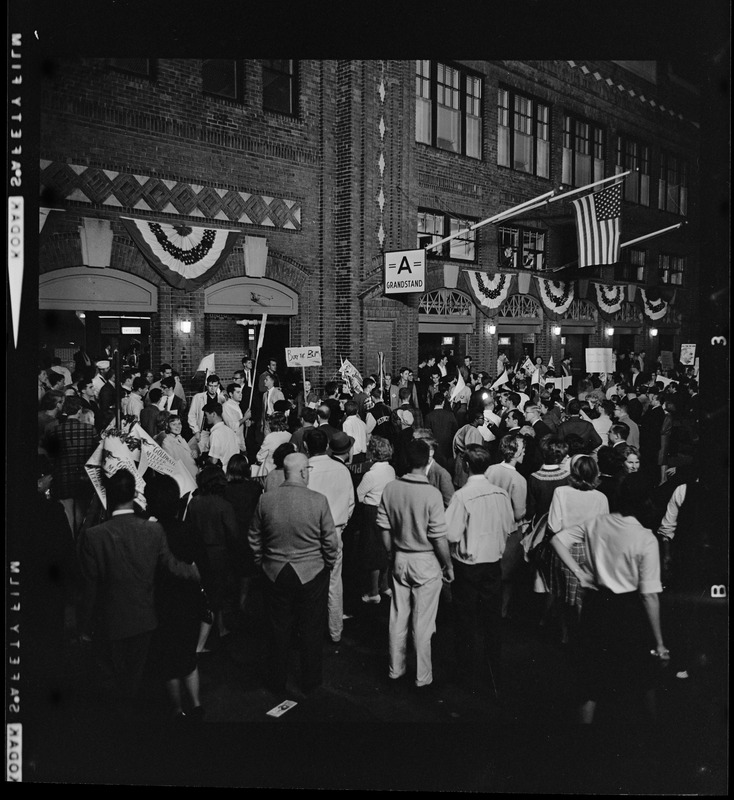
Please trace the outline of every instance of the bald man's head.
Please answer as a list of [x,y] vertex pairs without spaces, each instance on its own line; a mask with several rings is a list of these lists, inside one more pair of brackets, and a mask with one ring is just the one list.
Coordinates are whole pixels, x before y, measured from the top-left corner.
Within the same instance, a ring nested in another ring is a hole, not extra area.
[[284,472],[286,480],[301,482],[307,485],[308,481],[308,459],[303,453],[290,453],[284,460]]

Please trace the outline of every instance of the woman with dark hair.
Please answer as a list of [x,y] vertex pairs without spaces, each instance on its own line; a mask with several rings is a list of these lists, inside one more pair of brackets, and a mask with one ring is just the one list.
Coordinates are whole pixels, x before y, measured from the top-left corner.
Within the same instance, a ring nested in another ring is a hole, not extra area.
[[[210,465],[203,468],[196,477],[198,489],[189,503],[187,517],[197,528],[207,552],[209,563],[208,568],[201,572],[203,585],[208,597],[220,638],[227,636],[230,632],[225,623],[225,612],[232,609],[237,591],[235,566],[241,549],[240,538],[247,535],[247,531],[240,532],[233,506],[226,498],[227,480],[220,466]],[[203,631],[199,643],[199,651],[203,651],[208,633]]]
[[393,447],[387,439],[374,435],[368,443],[367,460],[373,462],[369,471],[364,474],[357,488],[357,498],[362,507],[363,531],[362,541],[363,549],[362,563],[369,575],[369,587],[367,593],[361,597],[364,603],[379,603],[381,599],[380,592],[381,583],[386,588],[386,574],[388,566],[388,557],[383,542],[381,529],[375,524],[384,486],[396,478],[395,470],[390,463],[393,453]]
[[659,546],[652,532],[641,524],[647,513],[652,486],[646,476],[638,473],[625,476],[621,485],[619,511],[594,517],[580,524],[579,529],[588,559],[584,567],[574,558],[566,544],[565,530],[552,539],[552,546],[568,572],[577,576],[582,586],[588,590],[581,615],[579,630],[579,658],[581,693],[580,723],[592,724],[598,699],[606,696],[615,701],[631,691],[643,693],[649,710],[654,716],[654,679],[656,666],[669,664],[670,654],[664,643],[661,629],[658,596],[661,590]]
[[[190,716],[199,720],[204,718],[199,696],[199,675],[196,656],[203,610],[202,589],[198,582],[182,579],[167,572],[162,572],[156,593],[156,606],[158,617],[157,635],[159,646],[160,665],[172,711],[176,717]],[[191,520],[183,521],[178,518],[179,500],[179,486],[171,476],[156,474],[154,478],[146,481],[145,494],[149,513],[164,529],[168,546],[176,558],[187,563],[195,563],[203,575],[207,570],[207,553]],[[186,698],[186,712],[184,708],[184,693]]]
[[273,454],[273,463],[274,467],[266,476],[263,483],[263,489],[265,492],[273,490],[282,484],[285,480],[284,467],[284,461],[287,456],[292,453],[297,452],[297,446],[293,441],[288,441],[278,445]]
[[231,456],[227,466],[226,476],[227,482],[224,495],[234,508],[239,534],[235,543],[237,554],[235,568],[239,581],[239,609],[244,612],[246,601],[253,579],[258,574],[254,561],[254,556],[247,539],[250,523],[263,490],[259,482],[250,478],[250,469],[246,457],[240,453]]
[[[568,485],[559,487],[554,492],[548,516],[549,535],[558,535],[562,531],[561,540],[576,561],[584,567],[587,558],[579,526],[585,521],[610,512],[607,497],[596,488],[599,483],[599,469],[596,461],[592,455],[578,454],[571,458]],[[582,606],[583,594],[577,575],[569,569],[556,557],[551,559],[549,575],[549,591],[562,604],[562,643],[568,642],[569,627],[576,620]]]
[[287,419],[284,413],[280,412],[275,412],[268,417],[269,432],[265,437],[259,450],[256,457],[257,461],[260,465],[259,476],[264,477],[274,469],[273,456],[275,451],[279,445],[290,441],[291,435],[287,428]]
[[567,485],[570,471],[565,461],[568,450],[567,442],[561,441],[555,434],[547,434],[540,439],[540,449],[543,459],[543,464],[540,469],[531,474],[527,482],[527,496],[526,517],[534,524],[545,514],[549,511],[554,491],[559,486]]

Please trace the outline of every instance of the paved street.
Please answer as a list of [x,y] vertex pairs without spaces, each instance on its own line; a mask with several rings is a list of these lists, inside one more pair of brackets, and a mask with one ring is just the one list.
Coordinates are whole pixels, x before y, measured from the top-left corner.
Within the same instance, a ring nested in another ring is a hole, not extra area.
[[[452,682],[453,648],[450,604],[443,597],[433,644],[435,688],[418,691],[410,681],[387,679],[387,602],[366,606],[348,597],[346,609],[355,615],[346,621],[341,644],[325,643],[325,685],[307,698],[291,685],[287,696],[298,704],[276,720],[265,713],[283,700],[263,688],[264,631],[258,617],[242,619],[232,634],[201,658],[202,702],[206,710],[205,725],[164,723],[165,699],[151,676],[146,686],[144,711],[134,713],[127,727],[104,713],[96,696],[89,652],[73,650],[66,665],[67,683],[57,714],[45,718],[33,767],[26,766],[26,780],[73,782],[262,787],[343,788],[542,793],[722,793],[726,791],[728,707],[727,700],[727,600],[666,596],[663,621],[673,614],[688,613],[691,627],[687,642],[691,655],[687,680],[675,677],[676,664],[661,674],[658,725],[649,730],[633,708],[600,706],[595,729],[580,736],[573,724],[573,664],[554,631],[539,628],[534,607],[521,604],[504,626],[505,692],[498,703],[487,684],[470,690]],[[672,633],[665,638],[674,654],[680,647]],[[254,595],[251,609],[257,615],[259,597]],[[295,651],[292,675],[298,677]]]

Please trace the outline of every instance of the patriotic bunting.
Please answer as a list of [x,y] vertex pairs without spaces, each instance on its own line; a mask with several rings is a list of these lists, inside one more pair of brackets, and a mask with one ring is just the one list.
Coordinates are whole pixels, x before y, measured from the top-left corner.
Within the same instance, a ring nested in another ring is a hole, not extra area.
[[625,299],[625,291],[623,286],[619,285],[606,285],[595,283],[596,297],[599,310],[605,314],[610,315],[617,313],[620,309]]
[[152,267],[174,288],[193,291],[214,276],[234,247],[240,232],[189,226],[181,224],[172,225],[120,217],[131,237]]
[[658,320],[665,316],[668,310],[668,303],[661,299],[653,300],[649,298],[647,293],[644,289],[640,288],[640,294],[644,313],[650,320]]
[[572,282],[565,282],[552,281],[542,278],[536,277],[539,295],[543,304],[549,312],[558,315],[564,314],[569,308],[575,297],[574,286]]
[[484,307],[496,312],[507,299],[514,274],[510,273],[499,273],[491,277],[479,271],[469,271],[468,274],[471,287],[478,302]]

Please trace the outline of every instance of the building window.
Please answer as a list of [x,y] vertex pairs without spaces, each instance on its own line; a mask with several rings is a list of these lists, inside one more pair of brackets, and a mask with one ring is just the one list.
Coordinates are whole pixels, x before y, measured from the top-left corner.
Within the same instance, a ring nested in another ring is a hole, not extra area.
[[506,269],[526,269],[538,271],[545,269],[545,232],[535,229],[512,226],[500,226],[498,230],[499,266]]
[[562,182],[567,185],[579,187],[604,178],[604,163],[605,159],[604,132],[600,127],[568,115],[564,115],[562,173]]
[[501,88],[498,91],[498,164],[512,169],[546,178],[550,176],[550,106],[507,89]]
[[296,60],[262,60],[263,99],[263,109],[293,116],[297,115],[297,79]]
[[150,59],[138,58],[130,58],[128,59],[120,58],[109,59],[109,66],[114,69],[123,72],[149,78],[153,78],[153,63]]
[[243,97],[243,83],[242,64],[235,60],[219,59],[204,59],[202,65],[202,85],[205,93],[237,101],[241,101]]
[[678,286],[682,286],[683,282],[683,276],[685,265],[685,257],[678,256],[667,254],[659,254],[659,281],[664,284]]
[[416,141],[481,160],[482,128],[482,77],[459,68],[427,60],[417,60],[416,65]]
[[476,231],[469,228],[478,220],[465,219],[450,215],[426,210],[419,210],[417,232],[418,247],[423,248],[448,236],[461,232],[460,235],[439,247],[426,251],[429,257],[440,257],[455,260],[476,262]]
[[620,136],[617,140],[617,146],[615,174],[630,170],[634,171],[625,177],[625,200],[645,206],[650,206],[650,177],[651,173],[650,160],[650,147],[632,139]]
[[658,209],[677,214],[687,217],[688,173],[687,162],[662,151],[661,155],[658,188]]
[[619,281],[636,282],[644,282],[645,278],[645,270],[647,255],[647,251],[640,249],[626,248],[622,251],[624,254],[624,260],[620,263],[616,264],[614,268],[615,272],[614,279]]

